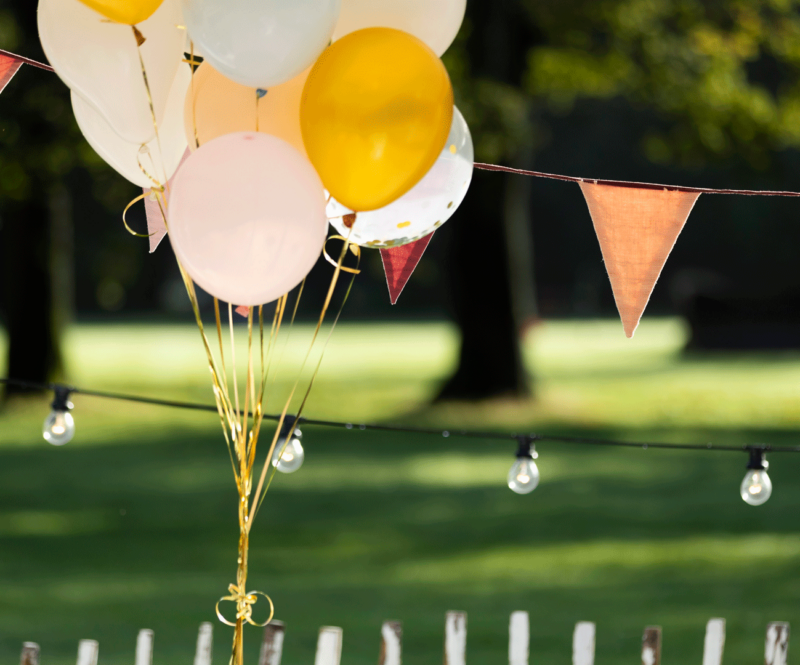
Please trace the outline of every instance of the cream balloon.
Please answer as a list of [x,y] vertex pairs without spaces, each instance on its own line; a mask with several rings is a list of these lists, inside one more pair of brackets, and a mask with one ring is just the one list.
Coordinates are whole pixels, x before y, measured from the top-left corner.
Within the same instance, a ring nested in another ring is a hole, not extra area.
[[222,136],[203,145],[188,158],[175,176],[169,203],[169,237],[177,257],[187,272],[200,287],[220,299],[233,304],[254,306],[273,301],[296,286],[311,269],[320,255],[327,231],[324,191],[321,181],[308,160],[286,142],[273,136],[252,132],[240,132]]
[[464,199],[471,181],[474,161],[473,145],[468,126],[458,109],[454,108],[451,130],[444,148],[435,164],[419,183],[403,196],[386,206],[373,211],[357,213],[351,229],[346,225],[344,216],[353,213],[332,198],[327,206],[327,213],[336,231],[360,246],[375,248],[387,248],[400,246],[420,239],[434,231],[449,219]]
[[257,131],[276,136],[288,142],[305,156],[306,152],[300,128],[300,103],[303,90],[310,68],[285,83],[272,87],[259,99],[257,90],[240,85],[219,73],[205,61],[196,71],[186,99],[184,121],[189,147],[194,150],[198,141],[201,145],[221,135],[241,131]]
[[466,6],[466,0],[343,0],[339,19],[332,37],[333,42],[354,31],[371,27],[385,27],[398,29],[411,34],[422,40],[440,57],[455,39],[463,20]]
[[186,150],[187,143],[183,120],[184,101],[191,79],[191,72],[188,65],[181,65],[175,77],[162,122],[159,127],[158,140],[154,138],[146,144],[139,145],[125,141],[116,134],[102,116],[89,104],[72,90],[71,97],[73,109],[78,126],[89,144],[108,164],[129,181],[144,188],[154,187],[152,178],[163,184],[174,174]]
[[329,42],[338,18],[341,0],[182,0],[184,19],[191,38],[209,63],[219,72],[233,81],[249,87],[266,89],[290,80],[312,65]]
[[185,33],[177,27],[182,23],[180,0],[165,0],[152,16],[137,26],[146,41],[137,49],[137,39],[131,26],[113,23],[77,0],[39,0],[38,25],[41,42],[48,59],[61,79],[96,110],[122,139],[140,145],[149,142],[156,135],[139,57],[141,52],[157,121],[162,121],[171,86],[182,57]]

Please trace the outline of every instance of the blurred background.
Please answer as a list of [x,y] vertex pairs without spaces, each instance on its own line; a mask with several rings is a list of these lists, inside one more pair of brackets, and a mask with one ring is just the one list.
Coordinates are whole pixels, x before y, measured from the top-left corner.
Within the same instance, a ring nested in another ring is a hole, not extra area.
[[[747,455],[604,449],[541,443],[541,486],[530,496],[514,496],[504,484],[514,445],[306,428],[306,464],[296,475],[277,477],[252,542],[251,584],[271,595],[287,628],[284,663],[310,662],[320,624],[343,626],[345,663],[377,659],[381,620],[402,619],[407,660],[440,662],[445,610],[469,611],[468,659],[479,665],[505,658],[508,615],[517,609],[531,612],[531,662],[568,662],[574,622],[596,620],[598,664],[637,659],[644,625],[663,625],[665,659],[701,659],[704,622],[713,615],[728,618],[727,663],[758,660],[768,620],[800,620],[799,456],[771,456],[774,497],[760,509],[744,505],[738,494]],[[309,417],[509,430],[526,429],[638,441],[796,444],[800,419],[800,230],[797,199],[702,195],[664,270],[635,339],[625,340],[585,202],[574,184],[477,171],[464,204],[434,238],[396,306],[390,306],[379,253],[368,250],[306,411]],[[475,143],[476,160],[577,176],[728,188],[800,190],[800,4],[789,0],[709,2],[694,0],[469,0],[461,33],[444,58]],[[190,661],[197,624],[208,619],[235,572],[235,491],[216,416],[75,397],[76,438],[62,450],[46,445],[39,433],[52,396],[6,392],[0,420],[0,656],[10,661],[24,639],[40,642],[46,664],[72,662],[79,638],[99,638],[102,663],[130,662],[137,629],[156,630],[156,663]],[[34,381],[61,380],[88,388],[211,402],[205,357],[168,241],[150,256],[146,240],[126,234],[119,214],[139,192],[95,156],[74,125],[67,88],[52,74],[24,66],[0,97],[0,288],[2,375]],[[322,260],[311,274],[268,410],[278,410],[299,366],[333,269]],[[34,2],[0,0],[0,48],[41,60]],[[228,630],[216,625],[216,662],[227,662]],[[245,636],[254,659],[260,636],[255,628]],[[130,215],[133,227],[144,229],[143,208]]]

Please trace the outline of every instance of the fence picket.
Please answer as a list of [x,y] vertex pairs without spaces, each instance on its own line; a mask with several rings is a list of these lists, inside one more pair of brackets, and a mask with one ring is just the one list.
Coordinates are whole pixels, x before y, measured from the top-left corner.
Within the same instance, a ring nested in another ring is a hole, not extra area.
[[194,660],[194,665],[211,665],[213,652],[213,625],[209,622],[204,622],[200,624],[196,646],[196,650]]
[[464,612],[454,611],[450,611],[446,614],[445,637],[445,644],[444,665],[466,665],[467,614]]
[[386,621],[382,624],[381,631],[381,648],[379,658],[379,665],[401,665],[402,657],[402,623],[397,621]]
[[339,665],[341,657],[343,632],[340,627],[335,627],[325,626],[320,629],[317,646],[315,661],[315,665]]
[[529,616],[528,612],[522,611],[516,611],[511,614],[509,628],[509,665],[528,665],[529,657]]
[[24,642],[22,648],[20,659],[20,665],[39,665],[40,649],[39,644],[32,642]]
[[650,626],[645,628],[642,641],[642,665],[660,665],[661,653],[661,626]]
[[713,618],[708,621],[706,629],[704,644],[703,665],[721,665],[723,656],[725,640],[725,619],[717,618]]
[[596,628],[594,622],[578,622],[575,627],[573,635],[573,655],[572,659],[573,665],[594,665],[595,647],[595,636]]
[[80,641],[78,646],[77,665],[97,665],[99,650],[99,643],[94,640],[85,639]]
[[259,665],[280,665],[282,656],[282,650],[285,632],[285,625],[282,621],[272,620],[265,628],[259,658]]
[[148,629],[143,629],[139,631],[137,638],[135,657],[135,665],[152,665],[153,650],[154,634],[152,630]]
[[773,622],[768,624],[766,633],[765,650],[765,665],[786,665],[788,651],[789,629],[789,624],[785,622]]

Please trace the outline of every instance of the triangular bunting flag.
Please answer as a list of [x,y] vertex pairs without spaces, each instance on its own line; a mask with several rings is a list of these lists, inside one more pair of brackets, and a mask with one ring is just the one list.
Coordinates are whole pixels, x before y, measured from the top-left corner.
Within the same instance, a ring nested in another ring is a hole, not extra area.
[[380,250],[387,281],[388,288],[392,305],[396,304],[399,296],[410,278],[434,234],[430,234],[414,242],[397,247]]
[[604,185],[581,181],[580,186],[585,197],[598,239],[626,336],[633,336],[661,271],[700,193],[696,192]]
[[[164,220],[159,203],[153,190],[149,188],[144,188],[143,191],[145,195],[144,202],[149,237],[150,253],[155,251],[167,233],[167,229]],[[173,183],[175,176],[190,154],[190,150],[187,148],[175,172],[169,181],[167,189],[165,193],[165,198],[168,196],[169,188]]]
[[19,60],[8,55],[0,54],[0,94],[17,72],[23,63]]

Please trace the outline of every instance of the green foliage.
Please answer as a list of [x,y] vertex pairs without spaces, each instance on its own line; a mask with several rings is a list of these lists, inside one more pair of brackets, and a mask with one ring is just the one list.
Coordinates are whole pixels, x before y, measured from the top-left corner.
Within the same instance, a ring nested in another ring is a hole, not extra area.
[[493,3],[471,3],[459,38],[444,58],[456,87],[458,103],[473,128],[479,160],[511,159],[524,145],[535,147],[547,133],[541,111],[567,115],[578,100],[607,100],[617,97],[652,115],[652,126],[642,140],[642,151],[653,162],[694,166],[721,161],[737,154],[755,167],[767,167],[772,152],[800,146],[800,3],[793,0],[737,0],[730,2],[707,2],[700,0],[506,0]]
[[659,121],[643,142],[644,153],[653,161],[695,165],[740,154],[755,166],[766,166],[771,152],[800,145],[800,3],[789,0],[740,0],[715,4],[697,0],[570,0],[561,2],[525,1],[529,19],[542,34],[542,42],[529,49],[524,85],[529,94],[558,112],[567,112],[576,99],[622,97],[638,107],[655,112]]

